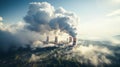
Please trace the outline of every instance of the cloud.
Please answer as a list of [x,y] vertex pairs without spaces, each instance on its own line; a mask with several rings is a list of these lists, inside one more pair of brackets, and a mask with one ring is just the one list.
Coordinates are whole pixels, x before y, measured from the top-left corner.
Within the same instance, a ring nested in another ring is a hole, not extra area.
[[[64,8],[60,7],[57,9],[56,9],[50,4],[46,2],[31,2],[29,8],[27,15],[24,18],[25,22],[20,22],[13,24],[5,24],[1,22],[0,22],[0,51],[6,51],[12,48],[18,49],[16,48],[21,47],[25,47],[26,45],[30,45],[30,47],[35,48],[42,47],[42,48],[46,47],[50,47],[57,46],[54,44],[43,44],[44,39],[45,41],[46,35],[48,35],[50,36],[50,40],[54,40],[54,38],[56,35],[60,35],[57,37],[60,37],[59,40],[63,40],[65,41],[69,35],[73,36],[73,37],[77,35],[78,29],[77,24],[78,26],[79,21],[79,17],[74,13],[66,10]],[[109,57],[113,56],[115,51],[114,50],[110,45],[112,43],[113,45],[118,44],[118,45],[120,44],[120,40],[114,39],[110,39],[110,44],[109,43],[105,44],[102,41],[99,45],[99,42],[92,44],[91,41],[86,42],[86,40],[82,40],[85,42],[79,41],[83,43],[83,44],[78,43],[77,46],[70,48],[69,46],[65,47],[64,46],[59,48],[60,49],[51,50],[50,52],[48,51],[44,53],[43,52],[32,54],[29,60],[29,62],[36,62],[37,59],[39,61],[44,58],[48,58],[53,57],[58,59],[60,58],[58,57],[63,58],[66,60],[76,60],[82,64],[92,64],[96,66],[102,65],[106,64],[110,64],[114,61],[111,61]],[[106,35],[115,33],[117,32],[118,34],[119,30],[119,22],[112,22],[115,20],[111,20],[107,21],[103,21],[105,22],[99,21],[99,23],[95,22],[91,23],[81,24],[79,28],[81,33],[85,33],[94,35],[94,37],[96,33],[101,35],[101,34],[106,36]],[[112,13],[107,16],[114,16],[119,14],[119,10],[117,11]],[[0,21],[4,20],[2,19],[0,19]],[[101,33],[104,32],[105,34]],[[116,52],[120,53],[119,51]],[[111,49],[108,48],[110,47]],[[80,36],[82,36],[81,34]],[[83,28],[85,29],[82,29]],[[39,55],[36,55],[37,54]],[[26,57],[25,58],[26,60]]]
[[[53,16],[54,11],[54,7],[52,6],[50,6],[52,5],[46,2],[41,2],[43,3],[37,2],[32,2],[34,3],[30,3],[29,9],[28,13],[24,18],[27,23],[31,24],[29,27],[29,29],[36,31],[40,31],[44,28],[40,28],[42,27],[47,28],[47,23],[49,23],[50,20]],[[44,27],[45,25],[46,27]]]
[[[82,63],[89,63],[89,60],[91,64],[95,65],[96,66],[102,64],[102,63],[110,64],[111,62],[110,59],[107,58],[108,55],[113,55],[113,52],[107,48],[105,47],[102,47],[97,45],[95,46],[95,45],[94,46],[92,44],[89,44],[88,46],[83,46],[81,45],[81,46],[78,46],[73,49],[73,53],[75,56],[72,57],[75,57],[76,55],[83,58],[83,59],[77,59],[78,61]],[[87,61],[87,62],[83,62],[83,61]],[[72,56],[72,55],[71,55]]]
[[116,4],[120,4],[120,0],[109,0],[112,2],[110,3]]
[[99,0],[105,2],[107,5],[112,6],[118,6],[120,4],[120,0]]
[[[19,41],[14,35],[9,32],[5,31],[1,31],[0,29],[0,51],[6,51],[13,46],[15,46],[15,50],[18,46],[20,46],[21,43]],[[14,49],[14,48],[13,47],[13,49]]]
[[23,22],[19,22],[14,24],[3,24],[1,21],[0,24],[0,36],[1,34],[0,39],[0,51],[8,51],[10,49],[14,49],[14,48],[10,48],[14,46],[15,48],[16,49],[19,47],[27,47],[25,46],[29,44],[30,46],[33,44],[31,43],[37,40],[44,40],[45,36],[44,39],[42,36],[44,35],[40,35],[40,34],[30,30],[26,29],[27,24]]
[[0,15],[0,21],[4,20],[3,19]]
[[[0,51],[8,51],[6,50],[11,49],[9,48],[14,46],[16,50],[18,48],[16,47],[22,46],[22,43],[19,38],[16,38],[18,37],[14,34],[15,32],[14,33],[15,29],[17,31],[16,27],[19,27],[17,26],[13,26],[5,24],[4,25],[1,21],[0,26],[0,36],[1,34],[0,39]],[[14,32],[13,30],[14,28]],[[12,27],[12,28],[11,29],[11,27]],[[14,49],[14,48],[13,47],[13,49]]]
[[116,9],[118,10],[113,11],[110,13],[105,16],[120,16],[120,9]]
[[[64,38],[68,39],[67,38],[67,36],[71,35],[71,36],[75,36],[76,34],[74,32],[76,29],[75,25],[78,25],[76,23],[74,26],[74,22],[75,23],[79,22],[76,20],[78,20],[78,16],[72,12],[66,10],[62,8],[57,9],[55,10],[53,6],[50,4],[46,2],[32,2],[31,4],[30,2],[29,10],[27,14],[24,18],[24,20],[27,22],[20,22],[12,24],[7,23],[7,24],[2,23],[2,18],[1,16],[0,29],[0,49],[1,47],[0,51],[5,51],[3,50],[7,51],[10,47],[15,46],[16,48],[18,47],[22,47],[20,46],[25,47],[28,43],[31,47],[35,48],[33,47],[41,47],[41,44],[40,43],[45,40],[47,34],[48,35],[54,35],[49,38],[54,39],[55,35],[60,35],[57,37],[62,37],[58,39],[61,41],[66,39]],[[54,26],[50,24],[54,24],[54,23],[58,25],[59,25],[59,29],[56,29],[56,27],[52,27]],[[50,46],[54,46],[52,43]],[[66,37],[64,37],[62,36],[66,36]],[[68,32],[65,32],[66,31]]]
[[[81,44],[79,43],[76,45],[78,46],[72,47],[72,50],[69,46],[65,47],[59,47],[58,49],[52,50],[46,53],[46,52],[42,54],[38,55],[40,54],[33,54],[35,55],[31,54],[33,55],[29,58],[30,62],[44,61],[42,60],[47,59],[51,59],[51,57],[53,57],[57,59],[60,59],[72,61],[75,60],[75,61],[80,63],[81,64],[91,65],[91,64],[97,67],[98,66],[104,66],[104,64],[110,65],[109,64],[113,63],[113,61],[108,57],[112,57],[114,56],[114,52],[113,50],[108,48],[108,46],[101,46],[103,45],[98,43],[94,44],[91,44],[95,42],[87,42],[87,44],[86,41],[84,40],[82,41],[85,41],[85,43]],[[87,45],[85,45],[86,43]]]
[[25,21],[30,24],[28,27],[28,29],[39,32],[43,32],[44,33],[48,31],[59,29],[62,31],[66,31],[68,33],[72,36],[76,36],[77,32],[76,34],[77,28],[77,24],[79,21],[79,17],[74,13],[66,10],[61,7],[59,9],[55,9],[52,5],[46,2],[32,2],[34,3],[30,3],[29,9],[27,14],[24,18]]
[[36,54],[32,54],[30,60],[29,58],[29,62],[36,62],[36,60],[40,59],[40,57],[35,55]]

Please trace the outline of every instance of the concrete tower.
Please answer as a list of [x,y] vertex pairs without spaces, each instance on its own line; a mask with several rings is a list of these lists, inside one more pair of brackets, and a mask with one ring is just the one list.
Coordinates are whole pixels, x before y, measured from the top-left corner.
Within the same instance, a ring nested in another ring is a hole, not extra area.
[[77,41],[76,37],[73,37],[73,45],[76,45],[76,39]]
[[55,40],[54,43],[57,44],[58,42],[58,38],[59,37],[55,36]]
[[69,37],[69,43],[72,42],[72,37]]
[[47,36],[46,41],[46,43],[49,43],[49,36]]

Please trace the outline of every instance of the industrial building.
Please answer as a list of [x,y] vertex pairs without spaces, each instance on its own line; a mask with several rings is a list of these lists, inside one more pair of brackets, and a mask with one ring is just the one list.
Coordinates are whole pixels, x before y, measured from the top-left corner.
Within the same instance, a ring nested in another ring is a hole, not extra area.
[[[58,36],[55,36],[54,41],[50,41],[50,37],[48,35],[46,38],[46,41],[42,42],[45,44],[49,44],[50,43],[58,45],[61,44],[70,44],[74,46],[75,44],[76,46],[76,41],[77,41],[76,37],[68,37],[65,42],[59,42],[59,40]],[[66,43],[66,41],[67,41],[67,42]]]

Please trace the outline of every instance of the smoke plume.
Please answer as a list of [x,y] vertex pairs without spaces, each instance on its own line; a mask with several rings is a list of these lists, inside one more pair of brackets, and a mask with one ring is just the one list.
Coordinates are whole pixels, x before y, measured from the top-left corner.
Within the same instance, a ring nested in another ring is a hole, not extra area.
[[57,9],[56,9],[50,4],[46,2],[41,2],[43,3],[39,2],[32,2],[34,3],[30,3],[29,9],[27,14],[24,18],[25,21],[30,24],[27,28],[33,31],[42,32],[44,33],[48,31],[59,29],[62,31],[64,31],[70,35],[74,37],[77,35],[77,23],[79,22],[79,18],[75,13],[68,11],[67,11],[61,7]]
[[[20,22],[13,24],[3,24],[3,19],[4,18],[0,17],[0,40],[1,46],[0,44],[1,50],[8,50],[10,46],[22,46],[22,47],[27,45],[28,44],[32,47],[37,47],[41,46],[42,43],[43,45],[42,41],[45,40],[46,36],[49,35],[53,35],[49,37],[51,38],[49,39],[53,40],[56,35],[61,38],[58,39],[61,41],[62,41],[66,40],[69,35],[74,37],[78,34],[76,33],[77,31],[77,23],[79,22],[79,18],[75,13],[68,11],[67,11],[61,7],[57,9],[56,9],[50,4],[46,2],[34,2],[30,3],[29,9],[27,14],[24,18],[25,22]],[[40,42],[41,44],[37,44],[36,46],[36,42]]]

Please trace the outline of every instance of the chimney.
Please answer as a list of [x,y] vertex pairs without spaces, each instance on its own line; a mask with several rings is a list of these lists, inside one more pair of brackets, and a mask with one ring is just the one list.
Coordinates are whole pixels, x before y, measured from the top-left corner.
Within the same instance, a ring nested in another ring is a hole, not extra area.
[[59,37],[55,36],[55,41],[54,41],[56,45],[58,42],[58,38]]
[[72,42],[72,37],[69,37],[69,43]]
[[47,36],[46,41],[48,44],[49,40],[49,36]]
[[76,37],[73,37],[73,45],[76,45]]

